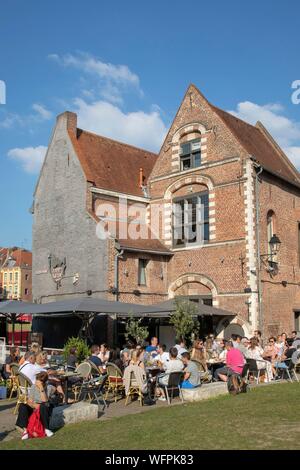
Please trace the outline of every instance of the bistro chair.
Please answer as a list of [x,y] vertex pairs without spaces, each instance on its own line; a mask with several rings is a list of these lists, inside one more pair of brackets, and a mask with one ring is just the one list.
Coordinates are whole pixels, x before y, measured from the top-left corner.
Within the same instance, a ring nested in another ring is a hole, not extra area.
[[184,400],[182,392],[181,385],[181,384],[183,380],[184,374],[181,370],[180,372],[173,372],[169,374],[168,383],[167,385],[163,385],[168,404],[169,406],[171,403],[170,397],[169,395],[169,391],[173,392],[172,393],[171,395],[173,400],[174,394],[174,390],[178,390],[180,399],[183,404]]
[[138,401],[140,401],[140,405],[143,406],[143,400],[144,398],[141,387],[139,386],[134,373],[132,370],[130,373],[130,380],[129,389],[126,398],[125,402],[125,406],[127,406],[129,398],[137,395],[138,397]]
[[18,374],[19,366],[18,364],[13,363],[10,365],[11,373],[11,374],[8,380],[10,392],[9,399],[11,399],[13,395],[13,393],[18,391],[19,384],[17,374]]
[[109,394],[110,393],[111,393],[114,400],[116,402],[119,395],[122,396],[124,392],[125,388],[123,382],[123,376],[121,371],[115,364],[111,363],[107,363],[107,378],[108,376],[106,387],[106,392],[105,399],[107,399]]
[[25,404],[27,403],[28,395],[29,390],[32,385],[32,383],[29,378],[20,372],[18,372],[17,375],[18,382],[17,397],[17,402],[14,410],[14,414],[17,414],[19,407],[21,403]]
[[78,377],[78,382],[72,385],[72,391],[74,395],[74,399],[76,402],[79,396],[80,396],[80,392],[83,385],[90,379],[91,373],[92,368],[90,363],[86,361],[80,364],[76,367],[75,372],[79,374]]
[[299,380],[295,370],[295,364],[292,359],[293,358],[290,358],[278,363],[277,362],[275,375],[280,377],[283,378],[287,377],[290,382],[293,382],[293,378],[297,381],[299,382]]
[[249,375],[252,375],[256,381],[256,384],[259,384],[260,378],[262,376],[266,374],[266,370],[265,368],[261,369],[259,369],[257,363],[260,362],[264,362],[265,364],[265,361],[261,361],[253,359],[247,358],[246,361],[247,365],[248,363],[247,380],[249,379]]
[[103,392],[107,379],[107,375],[101,375],[96,378],[92,378],[83,384],[80,390],[79,400],[86,400],[87,396],[91,402],[96,399],[99,409],[100,405],[99,399],[103,401],[103,411],[107,406],[107,404],[104,397]]
[[99,377],[101,375],[99,370],[98,368],[93,361],[87,360],[86,361],[87,363],[91,365],[91,375],[94,377]]

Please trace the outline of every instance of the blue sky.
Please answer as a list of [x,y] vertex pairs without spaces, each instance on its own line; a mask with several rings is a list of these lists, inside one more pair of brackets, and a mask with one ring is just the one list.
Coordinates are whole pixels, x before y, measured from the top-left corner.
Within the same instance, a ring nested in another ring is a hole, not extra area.
[[0,195],[1,201],[0,246],[20,245],[31,249],[31,216],[28,211],[39,169],[57,115],[67,109],[77,111],[80,126],[105,135],[153,150],[157,150],[166,130],[175,114],[188,84],[194,82],[211,102],[251,122],[261,119],[300,169],[300,106],[292,103],[292,83],[300,78],[300,3],[296,0],[290,0],[284,4],[276,0],[244,2],[233,0],[216,0],[210,3],[198,0],[178,0],[142,2],[135,0],[107,2],[96,0],[79,1],[75,0],[6,0],[1,3],[0,30],[0,79],[6,83],[6,104],[0,104]]

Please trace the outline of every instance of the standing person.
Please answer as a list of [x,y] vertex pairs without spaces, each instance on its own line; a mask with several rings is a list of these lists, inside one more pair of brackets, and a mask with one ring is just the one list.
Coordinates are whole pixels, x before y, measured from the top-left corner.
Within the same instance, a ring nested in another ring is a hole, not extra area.
[[19,409],[16,426],[24,430],[21,439],[24,440],[28,439],[29,437],[27,429],[29,418],[35,409],[39,408],[41,420],[44,427],[46,436],[49,437],[53,436],[53,432],[49,430],[49,420],[51,415],[52,409],[49,403],[46,384],[48,379],[48,376],[46,372],[41,372],[37,374],[35,382],[31,388],[29,392],[27,403],[21,403]]
[[243,368],[245,361],[243,355],[239,349],[233,347],[232,341],[227,341],[225,346],[227,351],[226,360],[226,366],[217,369],[214,375],[216,380],[220,379],[226,383],[229,375],[236,374],[242,374]]
[[254,337],[257,339],[258,345],[259,346],[262,348],[264,347],[262,338],[262,334],[260,330],[255,330],[254,333]]
[[15,347],[11,347],[9,356],[6,359],[5,364],[5,368],[3,374],[4,378],[7,379],[11,376],[12,371],[11,370],[11,364],[18,364],[20,359],[20,353],[19,348]]
[[182,354],[182,361],[184,365],[184,379],[181,385],[181,388],[187,389],[193,388],[199,386],[201,382],[200,379],[200,373],[197,366],[194,361],[190,361],[191,357],[189,352],[186,352]]

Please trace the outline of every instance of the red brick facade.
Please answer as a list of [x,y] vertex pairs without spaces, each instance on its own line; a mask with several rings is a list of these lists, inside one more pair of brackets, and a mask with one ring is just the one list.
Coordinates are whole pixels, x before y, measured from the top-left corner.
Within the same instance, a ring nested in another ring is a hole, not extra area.
[[[297,186],[265,171],[260,176],[257,192],[256,183],[255,155],[249,155],[245,148],[219,115],[195,87],[191,85],[172,124],[147,183],[150,197],[149,206],[160,203],[165,209],[165,223],[158,236],[172,256],[152,254],[148,251],[140,252],[125,251],[119,261],[118,283],[120,300],[147,303],[155,303],[178,295],[211,297],[213,305],[237,313],[234,322],[242,325],[246,334],[252,334],[254,329],[260,327],[266,335],[294,329],[294,309],[300,308],[300,297],[299,291],[300,274],[298,244],[298,222],[300,218],[300,194]],[[200,192],[207,189],[209,196],[210,241],[201,247],[173,249],[172,244],[172,198]],[[273,210],[276,218],[274,230],[281,240],[281,249],[278,256],[279,270],[277,276],[271,276],[267,269],[266,257],[257,258],[256,200],[259,208],[259,224],[260,252],[263,256],[268,251],[267,230],[267,212]],[[202,163],[200,167],[180,172],[178,151],[179,143],[189,140],[189,134],[193,137],[201,134]],[[148,286],[138,286],[138,258],[150,259],[147,268]],[[114,243],[111,241],[110,268],[108,274],[108,286],[114,287]],[[283,286],[282,281],[287,281],[287,285]]]

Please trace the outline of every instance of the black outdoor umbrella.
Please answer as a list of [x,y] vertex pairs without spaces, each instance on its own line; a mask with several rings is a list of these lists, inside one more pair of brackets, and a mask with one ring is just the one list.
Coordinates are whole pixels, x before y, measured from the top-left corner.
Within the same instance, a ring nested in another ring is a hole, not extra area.
[[[87,297],[85,298],[64,300],[64,301],[51,302],[42,304],[29,304],[22,302],[16,302],[16,305],[9,305],[0,308],[0,312],[13,313],[29,313],[35,315],[64,316],[68,316],[75,313],[80,314],[88,313],[93,314],[99,314],[97,313],[108,314],[143,315],[159,312],[168,311],[164,306],[160,307],[115,301]],[[17,305],[22,303],[22,306]]]
[[[189,302],[196,307],[196,315],[203,316],[235,316],[236,314],[232,312],[201,303]],[[158,315],[162,316],[166,316],[163,312],[168,312],[170,313],[176,310],[176,299],[169,299],[169,300],[158,303],[154,305],[151,305],[152,309],[156,309]]]

